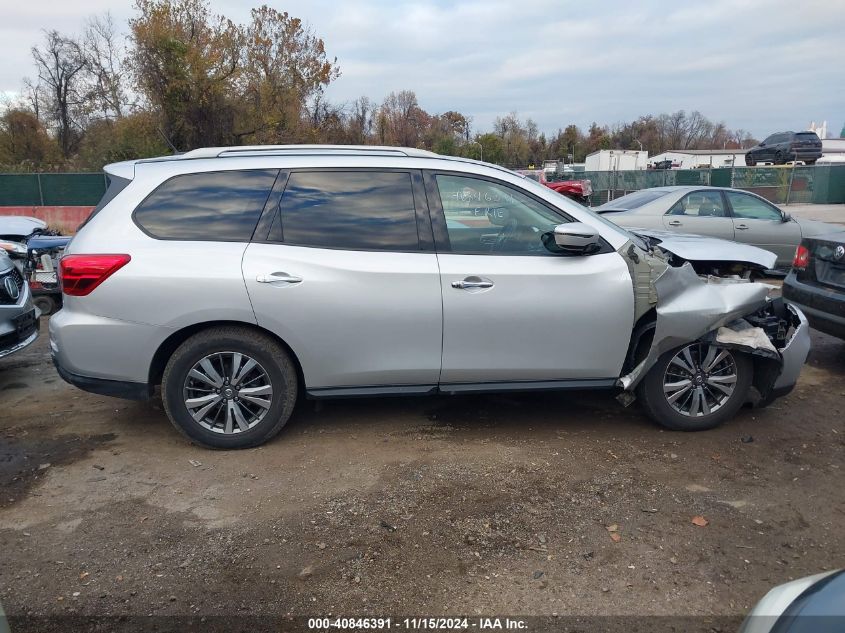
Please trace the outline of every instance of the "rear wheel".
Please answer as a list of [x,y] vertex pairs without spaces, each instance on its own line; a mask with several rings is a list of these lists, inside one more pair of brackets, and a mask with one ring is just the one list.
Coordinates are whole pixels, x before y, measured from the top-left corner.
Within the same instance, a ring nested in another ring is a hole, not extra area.
[[672,430],[695,431],[714,428],[733,416],[746,401],[752,380],[753,364],[746,355],[731,350],[719,348],[707,343],[694,343],[665,353],[645,376],[638,389],[639,398],[648,415],[660,424]]
[[33,303],[39,310],[42,316],[48,316],[53,314],[57,310],[58,306],[56,301],[52,296],[45,294],[40,295],[33,296]]
[[274,436],[285,424],[293,411],[297,392],[297,375],[295,367],[285,349],[269,336],[246,328],[220,327],[203,331],[186,340],[172,355],[165,369],[162,380],[162,396],[167,414],[174,425],[193,442],[211,448],[244,448],[259,445]]

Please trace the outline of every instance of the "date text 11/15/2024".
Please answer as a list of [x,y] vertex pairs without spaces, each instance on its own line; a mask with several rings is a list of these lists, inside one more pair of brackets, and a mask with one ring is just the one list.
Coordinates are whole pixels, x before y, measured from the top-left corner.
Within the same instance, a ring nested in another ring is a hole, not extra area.
[[524,620],[516,618],[482,617],[474,618],[456,617],[452,618],[434,617],[386,618],[364,617],[360,618],[350,617],[325,617],[321,618],[309,618],[307,624],[309,630],[321,631],[338,630],[360,630],[364,629],[375,630],[405,629],[414,630],[527,630],[527,624]]

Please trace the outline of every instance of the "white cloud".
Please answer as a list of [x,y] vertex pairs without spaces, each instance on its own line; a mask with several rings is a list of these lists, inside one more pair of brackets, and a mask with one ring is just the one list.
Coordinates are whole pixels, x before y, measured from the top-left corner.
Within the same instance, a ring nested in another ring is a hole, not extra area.
[[[839,80],[845,48],[845,3],[810,0],[797,4],[789,0],[712,0],[704,4],[616,1],[592,3],[545,0],[517,3],[501,0],[374,1],[292,0],[279,7],[306,21],[325,40],[328,53],[337,57],[343,75],[329,90],[330,98],[348,102],[363,94],[378,102],[391,90],[415,89],[422,106],[433,113],[453,109],[472,115],[477,128],[488,128],[496,116],[513,110],[534,118],[546,132],[573,122],[585,127],[592,121],[609,123],[676,109],[698,110],[733,127],[743,127],[760,136],[775,130],[804,128],[811,119],[825,119],[837,130],[845,118],[845,84]],[[121,24],[133,13],[129,0],[118,6],[111,0],[78,0],[70,4],[42,1],[23,4],[10,0],[0,0],[4,62],[0,67],[0,91],[19,91],[22,77],[33,73],[28,49],[40,39],[40,28],[79,31],[88,15],[110,10]],[[249,4],[239,0],[212,0],[213,9],[238,21],[247,20]]]

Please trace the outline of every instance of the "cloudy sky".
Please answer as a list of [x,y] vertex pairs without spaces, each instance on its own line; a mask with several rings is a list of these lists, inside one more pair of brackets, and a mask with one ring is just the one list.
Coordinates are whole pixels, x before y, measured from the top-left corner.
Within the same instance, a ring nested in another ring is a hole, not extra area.
[[[329,98],[343,103],[364,94],[378,102],[391,90],[414,89],[422,107],[433,114],[453,109],[472,116],[475,129],[487,129],[497,115],[513,111],[535,120],[543,131],[551,132],[571,122],[586,128],[592,121],[611,124],[644,114],[696,109],[712,119],[763,137],[774,131],[806,128],[811,120],[828,120],[829,135],[837,136],[845,121],[845,2],[825,0],[709,0],[705,2],[553,1],[447,0],[419,1],[383,0],[268,0],[268,4],[304,19],[325,42],[328,53],[337,57],[343,76],[329,89]],[[19,92],[22,77],[34,73],[29,50],[47,28],[73,33],[81,29],[87,16],[109,11],[121,26],[133,13],[132,0],[0,0],[0,92]],[[246,20],[251,3],[244,0],[211,0],[212,9],[238,22]]]

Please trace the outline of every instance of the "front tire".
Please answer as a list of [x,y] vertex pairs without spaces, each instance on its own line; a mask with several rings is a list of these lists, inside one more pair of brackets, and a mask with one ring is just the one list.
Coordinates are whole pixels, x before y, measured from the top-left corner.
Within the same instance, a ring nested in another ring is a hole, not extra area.
[[179,346],[167,363],[162,377],[162,397],[166,413],[175,427],[193,442],[209,448],[233,449],[258,446],[275,436],[289,419],[295,405],[298,386],[296,369],[287,351],[272,337],[254,330],[234,326],[211,328],[192,336]]
[[697,431],[710,429],[720,425],[735,415],[747,399],[753,376],[753,364],[747,355],[731,350],[716,347],[708,343],[697,342],[670,351],[663,355],[644,378],[638,388],[639,399],[648,416],[668,429],[682,431]]
[[746,166],[751,167],[756,166],[756,160],[752,157],[746,156]]

